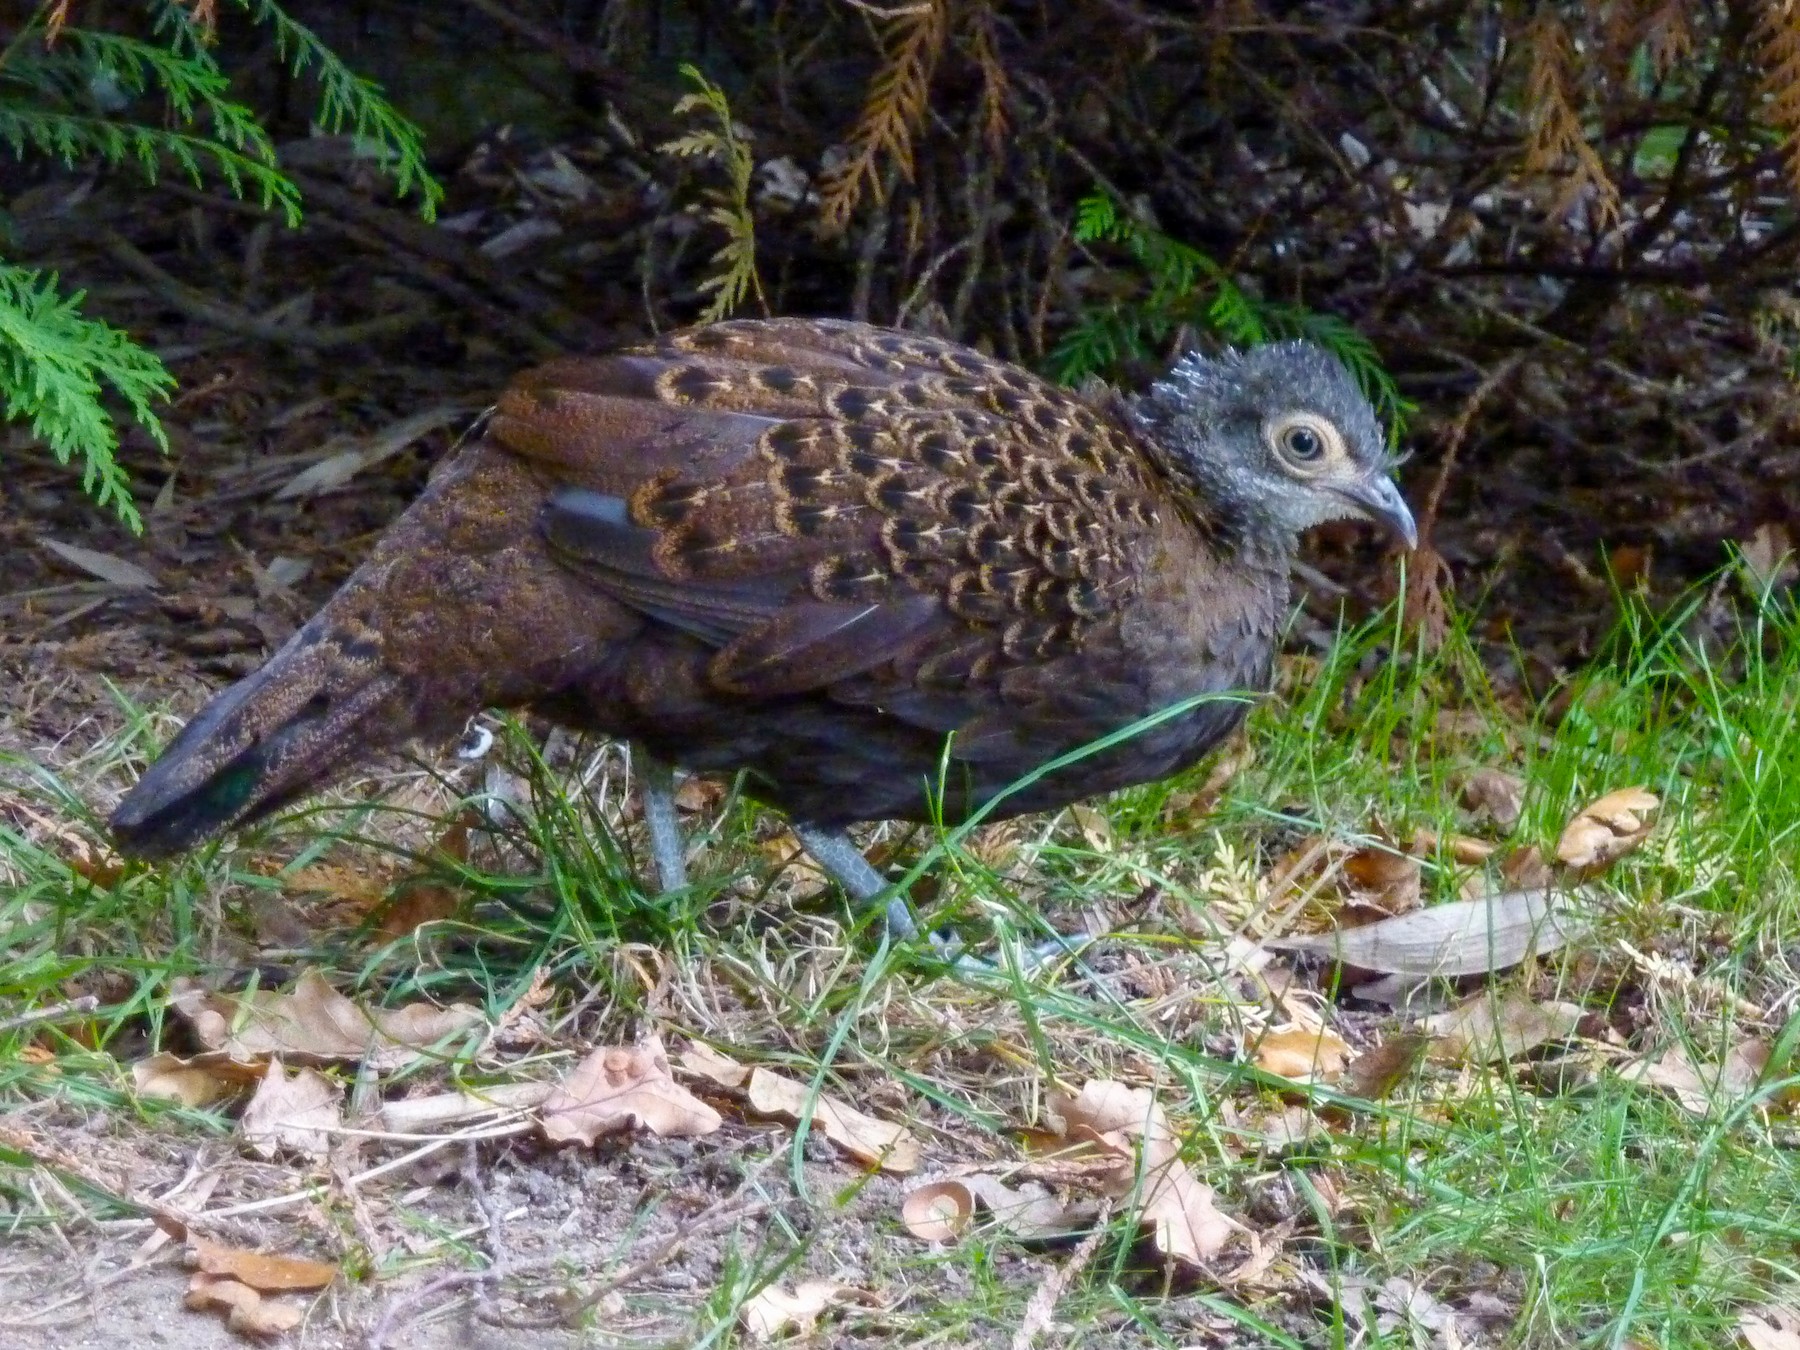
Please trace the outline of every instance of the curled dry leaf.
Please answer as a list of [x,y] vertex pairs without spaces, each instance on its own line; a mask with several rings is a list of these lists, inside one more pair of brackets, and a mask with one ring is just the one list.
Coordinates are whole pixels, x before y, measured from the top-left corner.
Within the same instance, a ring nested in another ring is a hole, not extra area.
[[973,1223],[977,1209],[985,1210],[997,1228],[1016,1239],[1030,1241],[1062,1237],[1090,1225],[1095,1213],[1091,1206],[1065,1205],[1044,1186],[1029,1182],[1015,1190],[993,1175],[976,1173],[965,1176],[927,1182],[909,1189],[902,1201],[902,1220],[910,1234],[925,1241],[950,1242],[963,1235]]
[[1510,891],[1478,899],[1452,902],[1328,934],[1265,939],[1265,946],[1277,950],[1314,952],[1351,966],[1387,974],[1443,978],[1489,972],[1515,965],[1532,955],[1543,955],[1562,947],[1583,931],[1585,924],[1579,915],[1560,905],[1549,891]]
[[1253,1064],[1265,1072],[1297,1082],[1331,1082],[1338,1078],[1349,1059],[1349,1047],[1336,1033],[1324,1026],[1292,1025],[1264,1033],[1256,1042],[1253,1049]]
[[603,1047],[591,1053],[544,1099],[540,1111],[545,1138],[558,1142],[574,1140],[591,1145],[602,1135],[625,1131],[639,1125],[663,1137],[706,1135],[720,1129],[723,1123],[719,1113],[674,1081],[660,1038],[653,1038],[637,1047]]
[[393,1068],[412,1060],[419,1050],[484,1023],[482,1012],[468,1005],[436,1006],[419,1002],[399,1008],[366,1010],[332,988],[319,971],[303,972],[291,994],[260,990],[246,996],[210,994],[194,987],[179,988],[170,1002],[189,1021],[200,1043],[244,1063],[278,1055],[292,1062],[313,1063],[362,1060],[377,1068]]
[[1422,1020],[1422,1029],[1436,1039],[1431,1052],[1433,1058],[1454,1063],[1489,1063],[1517,1058],[1548,1042],[1566,1039],[1574,1034],[1584,1011],[1572,1003],[1553,1001],[1538,1003],[1516,989],[1497,998],[1490,992],[1479,993],[1453,1009]]
[[249,1146],[263,1158],[272,1158],[284,1151],[312,1158],[324,1158],[330,1150],[332,1132],[341,1125],[342,1087],[310,1068],[301,1068],[289,1077],[278,1057],[271,1057],[264,1075],[240,1121],[240,1130]]
[[1502,832],[1511,830],[1521,817],[1525,783],[1512,774],[1490,767],[1474,769],[1464,780],[1459,795],[1463,806],[1473,813],[1490,821]]
[[174,1101],[189,1109],[199,1109],[236,1094],[249,1084],[261,1081],[262,1073],[247,1066],[223,1062],[188,1061],[166,1052],[132,1063],[131,1070],[136,1091],[143,1097]]
[[183,1300],[184,1306],[193,1311],[219,1310],[225,1313],[228,1328],[239,1334],[259,1338],[278,1336],[299,1326],[304,1317],[301,1309],[289,1301],[265,1299],[258,1291],[234,1279],[197,1272],[192,1276]]
[[[920,1157],[919,1143],[906,1128],[872,1117],[821,1094],[810,1103],[811,1126],[858,1160],[890,1173],[906,1173],[916,1170]],[[750,1075],[747,1090],[748,1103],[755,1112],[796,1122],[808,1118],[810,1085],[759,1066]]]
[[1660,798],[1640,786],[1609,792],[1579,812],[1566,826],[1558,842],[1556,856],[1561,863],[1582,875],[1596,872],[1636,848],[1652,831]]
[[1500,865],[1501,876],[1509,886],[1517,890],[1535,891],[1547,889],[1554,882],[1555,874],[1535,844],[1510,851]]
[[799,1283],[791,1292],[771,1283],[741,1305],[739,1316],[747,1332],[756,1340],[770,1340],[790,1331],[805,1334],[812,1332],[822,1314],[832,1307],[853,1304],[878,1306],[880,1302],[867,1292],[833,1281],[810,1280]]

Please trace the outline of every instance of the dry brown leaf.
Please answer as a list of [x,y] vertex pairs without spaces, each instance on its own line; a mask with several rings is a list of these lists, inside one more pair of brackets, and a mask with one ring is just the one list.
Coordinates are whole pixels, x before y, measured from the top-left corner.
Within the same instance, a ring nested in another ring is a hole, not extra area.
[[1769,1045],[1756,1038],[1748,1038],[1730,1047],[1720,1064],[1697,1063],[1679,1041],[1657,1055],[1647,1055],[1621,1065],[1618,1072],[1627,1080],[1668,1090],[1683,1108],[1699,1116],[1727,1109],[1756,1088],[1767,1066],[1770,1053]]
[[556,1142],[574,1140],[591,1145],[602,1135],[625,1131],[640,1125],[663,1137],[699,1136],[717,1131],[724,1124],[718,1112],[675,1082],[659,1037],[635,1047],[602,1047],[592,1052],[544,1100],[540,1110],[545,1137]]
[[1472,771],[1461,784],[1460,798],[1464,808],[1490,821],[1502,832],[1511,830],[1521,816],[1525,785],[1521,779],[1507,772],[1490,767],[1481,767]]
[[156,588],[159,584],[155,576],[140,566],[111,554],[44,538],[40,541],[45,548],[68,564],[108,584],[134,590],[147,590]]
[[1800,1350],[1800,1315],[1793,1309],[1777,1305],[1741,1313],[1738,1329],[1747,1350]]
[[1334,933],[1264,939],[1264,946],[1276,950],[1307,951],[1330,957],[1343,964],[1387,974],[1441,978],[1490,972],[1515,965],[1532,955],[1542,955],[1560,948],[1582,932],[1584,921],[1556,904],[1548,891],[1510,891],[1473,900],[1451,902]]
[[1502,862],[1500,868],[1502,878],[1515,890],[1526,891],[1544,890],[1552,884],[1555,874],[1535,844],[1511,851]]
[[1348,1095],[1371,1101],[1383,1099],[1412,1073],[1429,1044],[1429,1037],[1413,1034],[1391,1035],[1383,1044],[1356,1056],[1346,1067],[1339,1086]]
[[735,1090],[742,1088],[752,1072],[750,1068],[702,1041],[690,1040],[676,1058],[676,1066],[685,1073],[704,1079],[724,1089]]
[[484,1023],[479,1009],[461,1004],[444,1007],[420,1003],[393,1009],[366,1010],[334,990],[317,969],[303,972],[291,994],[260,990],[246,996],[210,994],[193,987],[179,988],[170,1002],[190,1023],[200,1043],[240,1061],[259,1061],[276,1054],[298,1064],[361,1060],[377,1068],[393,1068],[412,1060],[420,1049]]
[[1455,1063],[1489,1063],[1517,1058],[1541,1045],[1573,1036],[1584,1010],[1572,1003],[1552,1001],[1538,1003],[1515,989],[1497,998],[1490,992],[1479,993],[1453,1009],[1422,1020],[1422,1029],[1436,1039],[1432,1052],[1433,1058]]
[[175,1101],[191,1109],[198,1109],[238,1093],[246,1084],[261,1081],[260,1073],[246,1071],[246,1067],[223,1062],[192,1062],[164,1052],[132,1064],[131,1069],[136,1091],[144,1097]]
[[261,1338],[278,1336],[297,1327],[303,1319],[303,1312],[289,1301],[265,1299],[258,1291],[234,1279],[197,1272],[192,1276],[183,1300],[184,1306],[193,1311],[219,1310],[226,1313],[227,1327],[242,1335]]
[[270,1160],[283,1151],[313,1158],[324,1158],[330,1150],[333,1131],[342,1124],[342,1087],[310,1068],[300,1068],[290,1078],[277,1055],[271,1057],[262,1080],[240,1119],[240,1131],[252,1150]]
[[1767,522],[1758,526],[1739,546],[1743,564],[1756,591],[1763,592],[1792,583],[1800,572],[1796,567],[1792,542],[1786,527],[1778,522]]
[[1064,1205],[1044,1187],[1030,1182],[1022,1189],[1013,1189],[992,1174],[974,1173],[966,1176],[927,1182],[908,1190],[902,1202],[902,1219],[910,1234],[923,1240],[945,1242],[958,1238],[972,1225],[977,1206],[987,1211],[996,1227],[1013,1238],[1029,1241],[1061,1237],[1087,1226],[1093,1217],[1091,1210]]
[[249,1251],[192,1235],[187,1242],[186,1261],[189,1266],[209,1276],[232,1279],[263,1293],[319,1290],[331,1283],[340,1270],[336,1264],[285,1255]]
[[1500,846],[1490,841],[1459,834],[1440,836],[1431,830],[1420,828],[1414,831],[1410,852],[1419,857],[1428,857],[1440,850],[1447,851],[1458,865],[1473,866],[1486,862],[1498,852]]
[[[821,1094],[811,1104],[811,1123],[827,1138],[859,1160],[891,1173],[907,1173],[917,1169],[920,1156],[920,1145],[906,1128],[864,1114]],[[752,1070],[747,1089],[748,1103],[755,1112],[796,1122],[807,1117],[809,1097],[813,1096],[809,1085],[760,1066]]]
[[1555,851],[1559,862],[1583,875],[1596,872],[1636,848],[1652,831],[1660,798],[1642,787],[1631,787],[1608,793],[1583,809],[1566,825]]
[[[1109,1080],[1093,1080],[1073,1096],[1057,1088],[1046,1095],[1046,1114],[1066,1135],[1116,1149],[1116,1165],[1095,1176],[1105,1194],[1117,1200],[1140,1196],[1140,1218],[1157,1249],[1167,1258],[1199,1267],[1218,1254],[1238,1226],[1215,1207],[1212,1187],[1204,1185],[1180,1157],[1179,1142],[1165,1113],[1150,1091]],[[1139,1142],[1141,1159],[1130,1145],[1132,1140]]]
[[1297,1082],[1332,1082],[1341,1074],[1349,1058],[1349,1047],[1336,1033],[1323,1026],[1292,1025],[1264,1033],[1254,1044],[1253,1064],[1265,1072]]
[[1355,903],[1370,906],[1388,915],[1401,914],[1417,908],[1421,898],[1421,869],[1417,859],[1385,848],[1367,847],[1354,850],[1341,863],[1347,897]]
[[810,1280],[799,1283],[791,1292],[771,1283],[741,1305],[739,1316],[747,1332],[756,1340],[769,1340],[790,1331],[805,1334],[812,1332],[823,1313],[832,1307],[853,1304],[878,1306],[878,1301],[865,1292],[835,1281]]

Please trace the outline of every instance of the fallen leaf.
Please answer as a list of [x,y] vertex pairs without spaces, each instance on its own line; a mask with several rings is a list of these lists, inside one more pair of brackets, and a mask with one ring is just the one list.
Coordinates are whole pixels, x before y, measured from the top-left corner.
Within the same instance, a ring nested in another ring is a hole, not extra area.
[[141,566],[110,554],[46,538],[40,541],[45,548],[73,567],[107,583],[129,589],[140,590],[153,589],[159,584],[156,577]]
[[965,1176],[927,1182],[908,1190],[902,1201],[902,1221],[912,1235],[927,1241],[948,1242],[960,1237],[972,1226],[977,1209],[985,1210],[997,1229],[1016,1239],[1030,1241],[1062,1237],[1090,1225],[1093,1210],[1063,1205],[1046,1187],[1027,1181],[1025,1188],[1013,1189],[991,1174],[975,1173]]
[[1441,850],[1449,853],[1453,861],[1460,865],[1471,866],[1484,863],[1499,851],[1499,846],[1493,842],[1459,834],[1442,837],[1429,830],[1421,828],[1415,831],[1412,842],[1411,853],[1425,858]]
[[1502,862],[1500,868],[1502,878],[1514,889],[1529,891],[1547,889],[1552,883],[1556,874],[1534,844],[1511,851]]
[[1558,949],[1584,930],[1582,918],[1554,903],[1550,891],[1510,891],[1474,900],[1456,901],[1332,933],[1264,939],[1263,946],[1276,950],[1313,952],[1344,964],[1381,973],[1444,978],[1489,972],[1515,965],[1532,955],[1542,955]]
[[[892,1173],[906,1173],[917,1169],[920,1156],[919,1144],[907,1129],[854,1110],[821,1093],[810,1104],[810,1119],[813,1127],[860,1161]],[[747,1088],[749,1105],[760,1114],[796,1121],[807,1118],[812,1092],[808,1084],[759,1066],[752,1071]]]
[[1325,1027],[1293,1025],[1264,1033],[1254,1044],[1253,1064],[1268,1073],[1297,1082],[1331,1082],[1340,1075],[1349,1058],[1349,1047],[1336,1033]]
[[262,1157],[271,1159],[284,1151],[316,1159],[327,1156],[332,1140],[332,1131],[342,1124],[342,1087],[312,1069],[303,1067],[289,1077],[278,1056],[271,1056],[262,1080],[240,1119],[240,1130],[249,1146]]
[[1778,522],[1767,522],[1758,526],[1739,547],[1742,562],[1751,582],[1759,594],[1793,582],[1797,574],[1792,542],[1787,528]]
[[234,1332],[253,1337],[273,1337],[294,1329],[304,1320],[302,1310],[287,1301],[267,1300],[256,1290],[234,1279],[195,1272],[183,1297],[184,1306],[193,1311],[220,1310],[226,1313],[227,1326]]
[[260,1292],[310,1291],[325,1288],[337,1275],[340,1269],[336,1264],[280,1254],[255,1252],[233,1247],[201,1237],[190,1236],[186,1250],[186,1264],[207,1275],[232,1279]]
[[702,1078],[724,1089],[735,1090],[742,1088],[752,1072],[750,1068],[702,1041],[690,1040],[676,1058],[676,1066],[684,1072]]
[[1656,795],[1641,787],[1631,787],[1609,793],[1582,809],[1566,826],[1557,845],[1556,856],[1562,864],[1584,875],[1598,871],[1637,847],[1651,833],[1660,801]]
[[1490,1063],[1518,1058],[1541,1045],[1572,1036],[1584,1013],[1578,1005],[1554,1001],[1538,1003],[1514,989],[1496,999],[1492,992],[1481,992],[1449,1011],[1423,1019],[1421,1028],[1437,1040],[1431,1056],[1448,1062]]
[[463,411],[454,405],[440,405],[398,420],[355,447],[329,456],[311,465],[286,483],[275,494],[276,501],[320,494],[344,486],[356,475],[404,450],[421,437],[455,420]]
[[821,1315],[831,1307],[852,1304],[876,1305],[877,1301],[865,1292],[834,1281],[804,1280],[790,1292],[774,1284],[766,1286],[741,1306],[739,1316],[747,1332],[757,1340],[769,1340],[790,1331],[806,1334],[813,1331]]
[[1357,903],[1370,906],[1390,915],[1400,914],[1417,908],[1421,899],[1421,869],[1417,859],[1386,848],[1364,847],[1356,850],[1343,859],[1342,867],[1348,898]]
[[1751,1037],[1732,1046],[1718,1065],[1695,1062],[1686,1046],[1678,1041],[1657,1055],[1647,1055],[1620,1065],[1619,1074],[1627,1081],[1660,1088],[1669,1092],[1686,1111],[1702,1116],[1727,1109],[1758,1087],[1771,1052],[1766,1043]]
[[143,1097],[174,1101],[191,1109],[198,1109],[236,1094],[248,1083],[260,1080],[260,1075],[244,1072],[244,1066],[234,1066],[228,1063],[195,1063],[166,1052],[132,1063],[131,1070],[136,1091]]
[[1216,1208],[1213,1189],[1200,1181],[1180,1156],[1179,1142],[1165,1113],[1150,1091],[1109,1080],[1092,1080],[1073,1097],[1058,1088],[1046,1095],[1046,1116],[1067,1135],[1112,1147],[1118,1155],[1111,1170],[1096,1175],[1104,1193],[1114,1199],[1138,1198],[1140,1220],[1158,1251],[1168,1258],[1193,1266],[1203,1266],[1221,1251],[1239,1226]]
[[1346,1067],[1338,1087],[1348,1095],[1371,1101],[1381,1100],[1412,1073],[1429,1044],[1429,1037],[1417,1034],[1390,1035],[1383,1044],[1356,1056]]
[[654,1037],[636,1047],[605,1047],[594,1050],[543,1101],[540,1112],[545,1137],[556,1142],[575,1140],[591,1146],[601,1135],[623,1132],[641,1126],[664,1138],[707,1135],[723,1127],[719,1113],[675,1082],[660,1039]]
[[178,988],[170,1003],[190,1023],[199,1042],[245,1063],[278,1055],[291,1062],[312,1063],[360,1060],[377,1068],[394,1068],[413,1060],[421,1049],[485,1023],[479,1009],[460,1004],[442,1007],[419,1002],[399,1008],[366,1010],[334,990],[317,969],[301,974],[291,994],[259,990],[247,995],[209,994],[191,985]]
[[1463,806],[1472,812],[1489,820],[1503,832],[1513,828],[1521,817],[1525,783],[1512,774],[1490,767],[1481,767],[1472,771],[1463,781],[1459,795]]
[[1740,1314],[1738,1330],[1748,1350],[1800,1350],[1800,1315],[1792,1309],[1781,1306],[1772,1306]]

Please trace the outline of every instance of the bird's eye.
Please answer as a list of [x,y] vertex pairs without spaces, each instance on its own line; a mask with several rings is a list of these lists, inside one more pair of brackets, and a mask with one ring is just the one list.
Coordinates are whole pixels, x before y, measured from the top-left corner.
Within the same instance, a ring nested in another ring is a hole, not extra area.
[[1282,435],[1282,446],[1292,458],[1299,461],[1312,461],[1320,457],[1324,451],[1323,441],[1309,426],[1294,426],[1285,430]]
[[1310,474],[1323,468],[1332,458],[1334,452],[1341,454],[1343,450],[1342,437],[1331,423],[1314,414],[1291,413],[1275,419],[1265,427],[1265,433],[1274,451],[1289,468],[1299,473]]

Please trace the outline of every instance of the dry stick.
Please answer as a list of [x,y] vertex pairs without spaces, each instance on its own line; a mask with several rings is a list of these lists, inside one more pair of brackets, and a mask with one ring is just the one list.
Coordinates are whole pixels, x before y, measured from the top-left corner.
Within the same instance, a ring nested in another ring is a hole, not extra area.
[[147,283],[152,292],[192,319],[233,334],[282,345],[325,351],[402,334],[426,321],[430,314],[421,306],[341,326],[310,327],[270,321],[219,300],[177,279],[120,235],[106,230],[101,236],[107,255]]
[[1031,1350],[1038,1336],[1050,1326],[1056,1305],[1066,1288],[1091,1260],[1106,1232],[1112,1209],[1112,1199],[1103,1199],[1091,1231],[1073,1251],[1068,1261],[1053,1270],[1034,1293],[1025,1310],[1018,1328],[1010,1343],[1009,1350]]
[[1523,362],[1524,354],[1520,353],[1504,359],[1487,374],[1465,402],[1446,435],[1444,455],[1420,516],[1418,534],[1421,549],[1429,548],[1438,510],[1457,456],[1477,412]]
[[[84,995],[72,1000],[25,1012],[0,1020],[0,1033],[42,1023],[59,1021],[84,1015],[93,1011],[99,1006],[98,996]],[[92,608],[91,604],[82,609]]]

